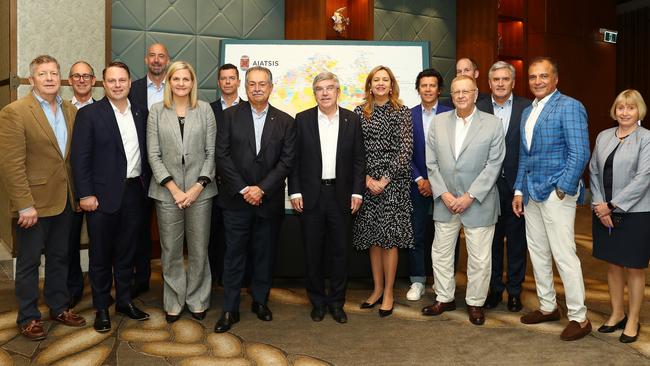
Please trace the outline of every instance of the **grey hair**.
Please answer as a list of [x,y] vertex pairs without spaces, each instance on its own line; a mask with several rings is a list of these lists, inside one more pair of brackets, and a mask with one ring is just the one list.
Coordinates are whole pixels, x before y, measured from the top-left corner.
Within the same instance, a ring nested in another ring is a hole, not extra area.
[[267,68],[262,66],[254,66],[246,70],[245,79],[246,84],[248,81],[248,76],[250,72],[255,71],[261,71],[266,73],[268,77],[269,83],[273,83],[272,79],[272,75],[271,70]]
[[332,80],[335,82],[337,89],[340,87],[339,79],[338,78],[334,73],[327,71],[319,73],[319,74],[314,78],[312,86],[314,92],[315,92],[316,84],[322,81],[328,80]]
[[516,73],[515,69],[513,65],[507,62],[503,61],[496,61],[490,68],[488,72],[488,78],[491,79],[493,74],[496,70],[503,69],[507,69],[510,71],[512,79],[515,79],[516,75]]

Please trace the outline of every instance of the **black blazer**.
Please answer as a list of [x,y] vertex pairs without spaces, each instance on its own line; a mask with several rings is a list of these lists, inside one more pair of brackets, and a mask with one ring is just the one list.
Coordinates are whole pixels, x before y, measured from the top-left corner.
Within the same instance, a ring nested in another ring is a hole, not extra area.
[[[303,197],[303,209],[310,209],[314,207],[319,197],[322,175],[322,162],[317,106],[296,114],[296,160],[291,174],[289,178],[289,194],[301,193]],[[344,108],[339,108],[339,126],[336,156],[336,190],[339,206],[344,213],[350,213],[350,200],[352,194],[364,195],[365,187],[365,152],[360,119],[358,115]]]
[[[505,179],[510,190],[514,192],[513,188],[517,177],[519,158],[520,140],[521,142],[520,131],[520,123],[523,110],[531,104],[531,100],[517,96],[513,96],[512,110],[507,133],[505,137],[506,153],[502,167],[502,173],[499,179]],[[480,100],[476,101],[476,107],[480,110],[487,113],[494,114],[492,100],[491,96]]]
[[261,145],[259,154],[255,154],[255,142],[254,127],[250,103],[242,101],[237,105],[224,110],[223,122],[218,125],[217,141],[215,154],[217,167],[220,177],[218,184],[218,204],[224,209],[240,209],[254,207],[247,203],[239,192],[246,186],[259,186],[265,193],[260,206],[255,207],[259,216],[266,217],[284,214],[284,195],[285,181],[291,170],[294,159],[294,146],[296,137],[295,122],[291,116],[269,105],[261,139]]
[[[217,127],[218,129],[219,123],[223,120],[224,116],[224,114],[223,116],[224,111],[221,104],[221,99],[219,98],[214,102],[210,103],[210,105],[212,109],[216,119]],[[239,97],[238,99],[238,105],[242,101]]]
[[[115,213],[121,205],[126,179],[127,162],[122,140],[113,109],[108,99],[104,98],[80,109],[77,113],[73,130],[71,145],[71,159],[75,188],[76,199],[95,195],[99,202],[98,211],[106,213]],[[148,164],[146,146],[146,122],[142,112],[132,103],[131,109],[138,137],[141,162],[141,179],[145,196],[148,188],[151,172]]]
[[128,99],[130,100],[131,104],[137,106],[140,111],[144,114],[144,120],[147,121],[149,111],[148,110],[147,82],[147,76],[132,82],[131,88],[129,92]]

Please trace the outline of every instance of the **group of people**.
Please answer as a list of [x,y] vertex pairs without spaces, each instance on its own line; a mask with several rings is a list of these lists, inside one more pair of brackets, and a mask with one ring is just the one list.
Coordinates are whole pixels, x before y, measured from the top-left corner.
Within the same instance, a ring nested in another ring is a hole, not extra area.
[[[102,72],[105,98],[94,102],[91,94],[95,79],[93,68],[83,60],[72,65],[68,79],[75,93],[71,103],[60,98],[61,68],[53,56],[38,56],[30,65],[31,93],[0,110],[0,169],[17,222],[16,296],[19,306],[17,323],[25,337],[36,340],[47,337],[38,307],[38,268],[42,251],[46,254],[44,295],[52,319],[69,326],[84,326],[85,320],[70,310],[80,300],[84,282],[78,264],[80,223],[85,214],[89,236],[89,276],[95,313],[94,327],[99,333],[112,329],[108,309],[114,301],[116,312],[141,321],[149,318],[132,300],[149,287],[146,263],[150,260],[149,220],[154,206],[160,235],[164,309],[168,323],[176,322],[186,309],[197,320],[206,318],[215,271],[221,273],[225,299],[215,332],[226,332],[239,321],[240,289],[250,275],[251,310],[263,322],[274,318],[268,304],[277,239],[284,214],[285,179],[292,206],[300,218],[306,268],[306,287],[313,321],[322,321],[328,312],[336,322],[346,323],[347,247],[369,251],[374,288],[360,308],[378,307],[379,317],[391,316],[395,300],[394,289],[399,249],[408,249],[411,286],[405,297],[417,302],[426,291],[425,249],[431,248],[436,300],[421,312],[429,317],[456,309],[454,275],[457,266],[460,228],[464,230],[468,255],[466,303],[470,323],[483,325],[486,310],[498,306],[507,290],[507,309],[520,312],[527,251],[533,266],[540,308],[520,317],[524,325],[559,320],[552,266],[554,261],[564,285],[569,323],[560,336],[564,340],[578,340],[592,331],[586,315],[584,282],[574,239],[575,208],[585,190],[581,178],[590,157],[586,110],[580,102],[558,92],[558,66],[551,58],[540,57],[529,62],[528,81],[534,102],[513,94],[515,67],[499,60],[488,71],[489,95],[478,92],[478,66],[470,58],[459,59],[450,88],[452,107],[438,101],[445,82],[436,69],[420,71],[414,84],[422,103],[410,109],[400,101],[398,82],[390,68],[378,65],[366,76],[364,103],[350,111],[337,105],[341,90],[338,76],[325,70],[314,77],[313,92],[317,105],[292,117],[268,103],[274,84],[270,69],[257,66],[247,68],[244,79],[247,101],[238,98],[239,68],[227,63],[218,69],[219,99],[211,105],[198,99],[196,72],[187,61],[171,61],[166,46],[156,43],[146,50],[147,77],[132,82],[128,65],[114,60]],[[622,328],[621,343],[637,340],[649,250],[650,180],[650,132],[639,125],[647,109],[639,92],[627,89],[616,98],[610,114],[619,124],[599,134],[590,165],[595,257],[607,261],[613,314],[598,330],[611,333]],[[211,261],[216,231],[224,231],[225,249],[222,261]],[[623,293],[628,284],[629,312],[625,313]],[[435,235],[431,245],[426,238],[433,221]],[[504,282],[504,249],[507,245],[507,276]],[[187,268],[184,263],[183,245],[187,244]],[[114,281],[115,299],[109,294]]]

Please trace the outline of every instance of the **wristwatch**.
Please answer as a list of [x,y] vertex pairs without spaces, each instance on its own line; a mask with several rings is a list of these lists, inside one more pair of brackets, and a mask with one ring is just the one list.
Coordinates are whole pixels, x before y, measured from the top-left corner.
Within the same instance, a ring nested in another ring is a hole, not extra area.
[[197,181],[200,184],[202,184],[200,185],[204,188],[208,185],[208,181],[204,180],[205,179],[201,179]]
[[557,187],[556,186],[555,191],[556,193],[558,198],[561,200],[563,200],[565,197],[566,193],[559,188]]
[[612,210],[612,211],[616,209],[616,206],[615,205],[610,202],[612,201],[608,201],[607,203],[607,207],[611,210]]

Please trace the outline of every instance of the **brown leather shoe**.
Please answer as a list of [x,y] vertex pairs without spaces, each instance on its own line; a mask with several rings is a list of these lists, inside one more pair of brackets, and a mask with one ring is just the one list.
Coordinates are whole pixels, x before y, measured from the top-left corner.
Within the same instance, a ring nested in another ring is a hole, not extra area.
[[52,320],[59,322],[67,326],[80,327],[86,325],[85,319],[79,315],[75,314],[70,310],[68,310],[61,313],[55,317],[52,317]]
[[426,316],[434,316],[439,315],[446,311],[452,311],[456,309],[455,301],[444,303],[445,302],[436,301],[433,305],[427,306],[422,309],[422,314]]
[[587,323],[583,328],[578,321],[570,321],[569,323],[563,331],[560,336],[561,339],[565,341],[571,341],[578,340],[590,334],[592,329],[591,324],[587,318]]
[[21,326],[21,333],[27,338],[31,340],[36,341],[42,340],[46,338],[46,334],[44,330],[42,321],[39,319],[34,319],[29,323]]
[[544,322],[552,321],[556,321],[560,319],[560,314],[559,309],[556,308],[552,313],[548,314],[543,314],[540,310],[536,310],[532,312],[528,313],[524,315],[520,318],[521,323],[526,324],[536,324]]
[[485,318],[484,313],[482,307],[470,306],[469,304],[467,307],[467,311],[469,316],[469,320],[472,324],[477,325],[483,325],[485,321]]

